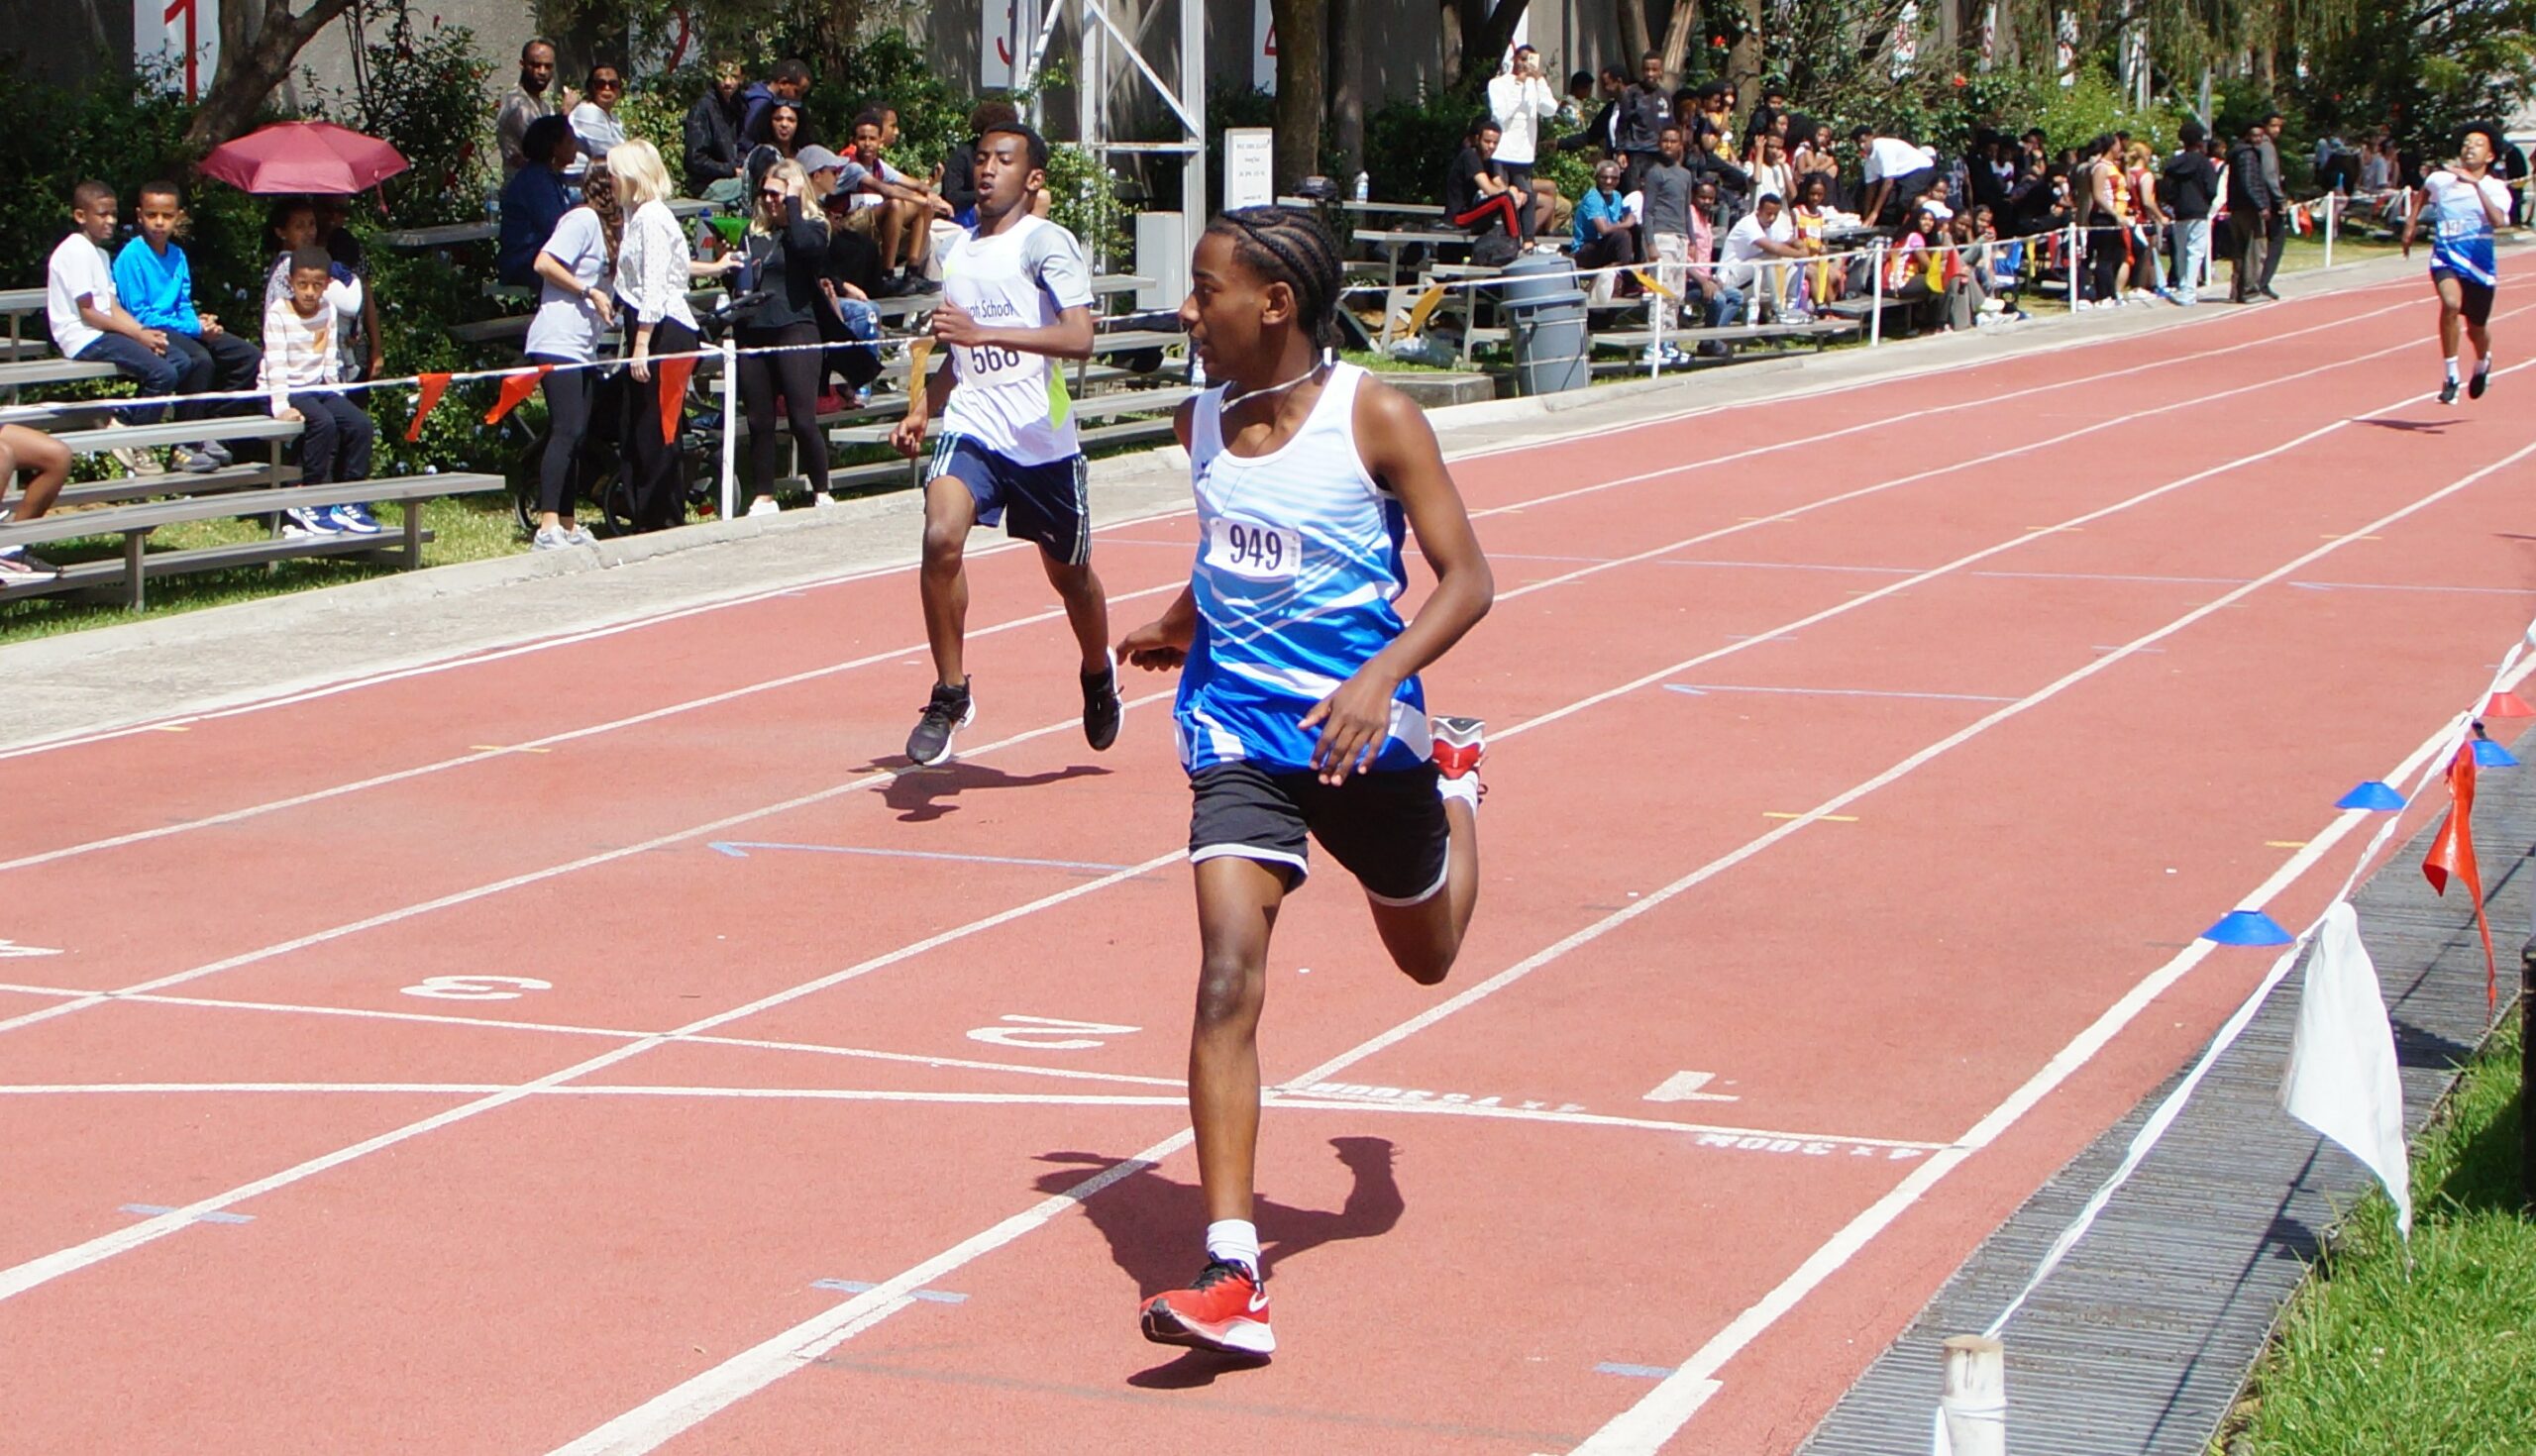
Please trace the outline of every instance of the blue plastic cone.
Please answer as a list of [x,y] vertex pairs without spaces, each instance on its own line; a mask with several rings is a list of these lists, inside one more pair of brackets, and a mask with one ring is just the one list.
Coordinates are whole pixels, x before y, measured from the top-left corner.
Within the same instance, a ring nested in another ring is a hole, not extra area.
[[2517,766],[2519,762],[2506,748],[2494,741],[2484,738],[2476,738],[2474,742],[2475,763],[2482,768],[2504,768]]
[[2335,802],[2335,807],[2347,810],[2394,811],[2404,808],[2407,801],[2400,792],[2382,780],[2368,780],[2360,783]]
[[2265,911],[2239,908],[2228,913],[2202,934],[2201,938],[2221,945],[2264,946],[2289,944],[2294,937]]

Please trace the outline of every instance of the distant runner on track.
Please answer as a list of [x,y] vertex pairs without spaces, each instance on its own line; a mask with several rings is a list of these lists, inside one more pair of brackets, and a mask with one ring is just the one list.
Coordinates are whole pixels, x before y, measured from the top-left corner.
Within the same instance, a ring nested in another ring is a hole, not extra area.
[[2440,301],[2439,332],[2446,371],[2439,402],[2453,405],[2461,388],[2458,362],[2461,330],[2474,345],[2479,359],[2466,392],[2479,400],[2487,388],[2491,360],[2487,326],[2498,280],[2494,245],[2495,230],[2509,225],[2510,197],[2506,183],[2490,172],[2499,143],[2498,129],[2480,122],[2464,129],[2458,161],[2425,177],[2412,202],[2401,244],[2408,258],[2417,232],[2426,216],[2434,232],[2429,272]]
[[[1427,421],[1409,397],[1328,354],[1341,284],[1338,246],[1318,219],[1301,210],[1255,206],[1219,216],[1198,244],[1181,320],[1210,377],[1227,382],[1180,406],[1175,427],[1191,458],[1201,545],[1191,583],[1159,619],[1125,636],[1118,655],[1145,670],[1183,669],[1175,713],[1179,750],[1195,793],[1191,845],[1202,948],[1188,1091],[1208,1219],[1205,1268],[1191,1288],[1154,1297],[1140,1310],[1148,1339],[1261,1358],[1275,1350],[1252,1199],[1261,1089],[1256,1039],[1270,936],[1282,900],[1306,879],[1310,839],[1358,878],[1391,960],[1422,986],[1443,981],[1476,905],[1479,720],[1427,716],[1419,677],[1489,610],[1493,578]],[[1404,528],[1437,573],[1437,586],[1407,624],[1393,604],[1408,584]]]
[[1045,185],[1048,144],[1021,121],[993,122],[973,144],[979,224],[943,258],[943,300],[930,318],[931,337],[951,353],[951,363],[926,380],[910,379],[910,408],[890,439],[910,460],[920,452],[931,415],[942,414],[944,431],[928,463],[920,593],[937,682],[905,745],[909,760],[928,767],[951,757],[955,732],[974,720],[976,709],[964,659],[968,589],[963,551],[972,527],[1004,520],[1008,535],[1035,543],[1082,651],[1083,728],[1091,748],[1104,752],[1115,740],[1123,713],[1109,644],[1106,594],[1091,567],[1087,472],[1058,360],[1089,358],[1094,342],[1091,281],[1080,246],[1069,232],[1032,214],[1031,200]]

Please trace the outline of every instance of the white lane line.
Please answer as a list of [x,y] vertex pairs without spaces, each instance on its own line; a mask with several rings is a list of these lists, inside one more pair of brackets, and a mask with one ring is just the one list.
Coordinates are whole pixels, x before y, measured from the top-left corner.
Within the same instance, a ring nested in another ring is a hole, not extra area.
[[[775,815],[824,802],[923,771],[911,766],[869,774],[830,787],[543,869],[523,873],[318,931],[122,988],[0,1019],[1,1033],[110,1001],[119,995],[159,990],[199,979],[565,875],[615,862]],[[964,751],[964,757],[973,759],[1076,727],[1081,719],[1066,719]],[[1129,708],[1151,704],[1173,695],[1167,690],[1128,700]],[[1114,875],[1093,884],[1109,884]]]
[[[112,995],[117,1002],[377,1020],[547,1033],[634,1041],[658,1036],[686,1043],[897,1063],[938,1069],[1007,1073],[1034,1077],[1184,1089],[1184,1078],[1146,1076],[805,1042],[636,1030],[455,1014],[317,1004],[259,1001],[133,992]],[[96,992],[70,988],[0,984],[0,990],[74,999],[95,996]]]
[[[622,1456],[654,1450],[717,1412],[800,1367],[904,1306],[910,1295],[1041,1225],[1118,1180],[1159,1163],[1190,1145],[1195,1133],[1186,1129],[902,1273],[874,1290],[819,1313],[703,1372],[559,1449],[555,1456]],[[2223,608],[2229,597],[2200,607],[1990,714],[1672,883],[1273,1090],[1279,1096],[1321,1082],[1522,980],[1533,971],[1597,939],[1992,728]],[[2289,574],[2347,541],[2379,529],[2472,483],[2489,469],[2461,480],[2231,593],[2234,598]],[[1704,1400],[1714,1370],[1685,1365],[1639,1404]],[[1919,1178],[1942,1160],[1960,1161],[1960,1151],[1938,1151],[1911,1176]],[[1531,728],[1566,716],[1560,709],[1520,726]],[[2250,456],[2249,461],[2278,455],[2284,446]],[[2293,444],[2330,432],[2329,426]]]
[[[0,862],[1,873],[252,819],[498,758],[507,752],[538,751],[893,661],[922,650],[921,644],[896,648],[583,727],[559,732],[495,750],[478,751],[197,818],[131,831]],[[1477,519],[1750,459],[1926,416],[1998,404],[2015,398],[2196,362],[2373,318],[2391,309],[2380,310],[2195,355],[2165,359],[2068,381],[2034,385],[1988,398],[1936,406],[1834,431],[1788,439],[1471,513]],[[1501,593],[1506,598],[1539,586],[1562,583],[1599,570],[1650,560],[1666,552],[1794,518],[1820,507],[1845,503],[1947,472],[1927,469],[1689,538],[1657,551],[1620,558]],[[1956,467],[1967,468],[2137,420],[2160,411],[2147,411],[2028,444]],[[1055,620],[1063,611],[1052,609],[973,631],[980,638]],[[2180,408],[2285,382],[2284,378],[2271,378],[2211,395],[2198,396],[2165,408]],[[1111,596],[1115,603],[1178,590],[1186,581],[1176,577],[1169,582]],[[1137,519],[1144,524],[1188,514],[1182,509]]]
[[[1185,1091],[1164,1094],[1073,1093],[662,1084],[331,1083],[260,1082],[49,1084],[0,1085],[0,1096],[261,1094],[409,1094],[476,1096],[517,1092],[537,1097],[613,1097],[882,1102],[977,1106],[1185,1107]],[[1948,1145],[1934,1142],[1567,1111],[1433,1101],[1268,1095],[1262,1106],[1278,1110],[1393,1113],[1632,1130],[1744,1141],[1886,1149],[1898,1154],[1930,1153]],[[1694,1146],[1739,1150],[1720,1140]]]
[[0,1272],[0,1301],[58,1278],[189,1227],[196,1217],[297,1183],[375,1152],[523,1099],[539,1092],[602,1070],[682,1037],[695,1035],[788,1003],[1089,894],[1186,858],[1184,847],[1122,872],[1078,884],[950,928],[845,968],[697,1020],[670,1032],[622,1045],[526,1084],[507,1088],[135,1224]]
[[[1846,1225],[1761,1299],[1717,1333],[1671,1376],[1574,1449],[1570,1456],[1641,1456],[1655,1451],[1680,1430],[1716,1387],[1714,1377],[1726,1363],[1829,1278],[1962,1161],[1991,1143],[2103,1049],[2120,1031],[2214,949],[2212,942],[2196,940],[2127,992],[1955,1143],[1912,1171],[1899,1185]],[[2195,611],[2196,620],[2268,582],[2280,580],[2342,546],[2388,527],[2536,454],[2531,444],[2322,547]],[[2288,887],[2370,813],[2347,810],[2267,878],[2241,905],[2259,907]],[[2455,736],[2452,722],[2408,756],[2391,778],[2399,780],[2415,771]],[[2515,681],[2536,672],[2536,659],[2515,670]],[[2171,626],[2141,642],[2169,634]]]
[[[585,642],[698,615],[911,570],[911,563],[895,563],[765,588],[612,623],[459,654],[213,709],[0,749],[0,761],[292,705],[362,688]],[[1899,370],[1864,378],[1791,389],[1766,399],[1703,405],[1652,414],[1612,426],[1593,437],[1541,435],[1465,451],[1447,451],[1448,460],[1477,460],[1590,438],[1604,443],[1622,434],[1709,416],[1818,399],[1928,378],[1928,371]],[[1960,366],[1960,371],[2013,367],[2037,359],[2150,338],[2149,334],[2100,334],[2060,341]],[[2158,360],[2152,365],[2214,358],[2269,343],[2368,320],[2401,308],[2399,304],[2200,353]],[[1179,507],[1119,519],[1095,529],[1102,533],[1188,516],[1190,509]],[[2401,285],[2370,284],[2291,299],[2292,306],[2332,298],[2359,298]],[[2199,318],[2177,320],[2153,333],[2162,336],[2232,320],[2234,315],[2218,310]],[[970,557],[1017,550],[1028,543],[1006,541],[970,549]],[[2134,371],[2135,367],[2068,381],[2080,385]],[[1915,413],[1890,417],[1887,423],[1914,417]],[[1961,406],[1938,406],[1929,413]],[[2033,391],[2021,390],[1992,400]]]

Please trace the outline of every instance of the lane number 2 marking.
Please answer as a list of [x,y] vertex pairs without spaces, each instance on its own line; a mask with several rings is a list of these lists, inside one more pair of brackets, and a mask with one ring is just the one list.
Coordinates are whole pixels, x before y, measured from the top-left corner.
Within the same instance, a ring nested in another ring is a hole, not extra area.
[[1092,1049],[1105,1045],[1108,1038],[1138,1032],[1137,1026],[1011,1014],[999,1018],[1004,1024],[976,1028],[965,1033],[969,1040],[1028,1050],[1063,1051]]
[[530,978],[476,975],[431,976],[419,984],[402,988],[402,993],[425,998],[471,1001],[508,1000],[521,997],[527,991],[552,989],[552,983]]

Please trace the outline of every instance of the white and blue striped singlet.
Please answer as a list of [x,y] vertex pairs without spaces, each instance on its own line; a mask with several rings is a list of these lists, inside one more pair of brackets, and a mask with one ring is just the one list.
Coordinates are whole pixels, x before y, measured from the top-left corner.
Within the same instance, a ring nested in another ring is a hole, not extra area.
[[[1335,364],[1311,412],[1292,438],[1266,455],[1246,459],[1226,452],[1220,428],[1221,386],[1198,396],[1193,409],[1191,460],[1201,538],[1192,584],[1199,617],[1174,711],[1182,762],[1191,774],[1227,762],[1248,761],[1275,773],[1308,771],[1320,730],[1300,727],[1302,716],[1401,634],[1404,624],[1393,603],[1406,587],[1403,506],[1365,468],[1355,441],[1354,408],[1363,368]],[[1377,772],[1416,768],[1429,760],[1431,743],[1421,683],[1412,676],[1395,692],[1389,734],[1370,765]]]
[[2430,267],[2434,275],[2444,270],[2486,288],[2498,282],[2493,230],[2484,207],[2485,194],[2506,214],[2508,203],[2507,185],[2492,175],[2473,180],[2443,168],[2424,178],[2425,216],[2434,234]]

